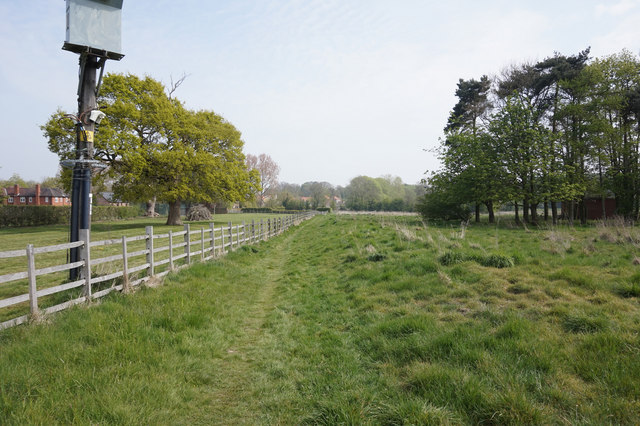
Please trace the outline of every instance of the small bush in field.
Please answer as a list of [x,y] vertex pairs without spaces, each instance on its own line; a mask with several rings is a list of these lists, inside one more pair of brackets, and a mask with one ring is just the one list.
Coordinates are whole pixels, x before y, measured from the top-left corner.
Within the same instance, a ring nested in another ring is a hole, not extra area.
[[466,256],[459,252],[454,252],[450,251],[439,257],[438,261],[444,266],[448,266],[464,262],[466,260]]

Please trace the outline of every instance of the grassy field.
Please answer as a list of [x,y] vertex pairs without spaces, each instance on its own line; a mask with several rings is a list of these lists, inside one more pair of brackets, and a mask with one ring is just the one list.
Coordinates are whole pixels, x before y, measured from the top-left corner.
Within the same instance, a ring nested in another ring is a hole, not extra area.
[[[28,243],[40,247],[60,244],[68,242],[69,229],[67,225],[55,225],[21,228],[0,228],[0,251],[24,249]],[[155,234],[166,234],[170,230],[175,232],[184,230],[183,226],[165,226],[166,218],[140,218],[131,220],[92,223],[91,236],[92,241],[117,239],[123,236],[136,236],[145,235],[145,226],[153,226]],[[252,220],[258,221],[282,216],[275,214],[220,214],[214,216],[214,227],[227,226],[230,221],[234,225],[243,223],[250,224]],[[42,268],[67,263],[67,250],[36,255],[36,268]],[[28,280],[24,279],[0,285],[0,299],[26,294],[28,290]],[[0,275],[28,270],[26,256],[0,260]],[[41,298],[38,307],[45,308],[77,297],[82,289],[74,289]],[[68,271],[39,276],[37,287],[42,289],[68,282]],[[0,322],[29,313],[28,303],[24,303],[0,310]],[[117,244],[92,248],[92,258],[96,259],[121,253],[121,246]],[[122,270],[122,261],[104,263],[93,269],[95,275],[105,275]],[[145,249],[146,241],[129,242],[128,249],[129,253]],[[192,231],[202,228],[209,229],[209,220],[200,222],[189,222]],[[129,260],[129,266],[134,267],[145,263],[145,256],[138,256]],[[168,257],[168,252],[157,253],[157,261]],[[107,282],[96,287],[95,290],[111,286],[113,282]],[[195,241],[200,240],[200,235],[194,234],[190,240]],[[169,265],[160,268],[155,272],[160,272]],[[166,238],[161,244],[168,245]],[[184,263],[183,259],[176,264]]]
[[199,264],[169,277],[162,286],[128,295],[114,295],[88,310],[82,307],[60,313],[46,323],[14,328],[0,333],[0,418],[7,424],[41,423],[144,424],[636,424],[640,423],[640,230],[619,225],[611,227],[523,229],[504,221],[497,226],[424,226],[417,217],[328,216],[312,220],[266,243],[245,247],[215,262]]

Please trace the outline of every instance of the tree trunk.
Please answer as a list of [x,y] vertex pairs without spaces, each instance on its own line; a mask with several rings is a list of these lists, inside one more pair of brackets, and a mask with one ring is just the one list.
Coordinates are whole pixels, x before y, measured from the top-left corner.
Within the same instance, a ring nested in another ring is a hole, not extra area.
[[552,222],[554,224],[552,225],[557,225],[558,221],[557,203],[555,201],[551,201]]
[[531,218],[531,223],[533,224],[537,224],[538,219],[537,210],[538,204],[533,202],[530,204]]
[[549,205],[547,201],[546,200],[543,202],[544,208],[544,221],[547,222],[549,217]]
[[514,202],[515,214],[515,218],[516,224],[520,224],[519,211],[517,202]]
[[569,223],[572,227],[574,222],[574,221],[575,201],[571,200],[569,203],[569,214],[568,212]]
[[523,219],[524,223],[530,223],[529,212],[529,200],[525,198],[523,201],[522,209],[523,213]]
[[478,203],[476,203],[475,208],[475,222],[478,223],[480,222],[480,204]]
[[584,199],[580,201],[579,206],[580,221],[582,225],[584,225],[588,222],[587,221],[586,204]]
[[169,204],[169,212],[167,221],[166,225],[182,225],[183,223],[181,219],[180,210],[181,204],[181,200],[177,200]]
[[489,219],[489,223],[495,223],[495,218],[493,206],[493,202],[491,201],[486,201],[485,204],[488,210]]
[[155,215],[156,196],[155,198],[155,195],[152,199],[147,201],[146,204],[146,211],[145,215],[149,217],[154,217]]

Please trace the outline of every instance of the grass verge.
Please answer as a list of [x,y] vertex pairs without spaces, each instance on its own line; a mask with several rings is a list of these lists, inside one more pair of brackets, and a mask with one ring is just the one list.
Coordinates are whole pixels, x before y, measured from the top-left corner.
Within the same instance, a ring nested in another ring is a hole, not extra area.
[[[640,309],[637,293],[636,249],[633,240],[605,237],[601,229],[505,229],[488,226],[470,227],[464,233],[453,227],[426,227],[415,218],[327,216],[314,219],[268,242],[244,248],[214,263],[197,265],[170,277],[165,285],[130,296],[113,295],[92,309],[77,308],[57,315],[52,322],[7,330],[0,335],[0,417],[8,423],[69,423],[334,424],[436,424],[485,423],[518,424],[581,423],[640,423],[640,362]],[[496,255],[512,260],[507,267],[480,261]],[[448,252],[456,262],[439,261]]]

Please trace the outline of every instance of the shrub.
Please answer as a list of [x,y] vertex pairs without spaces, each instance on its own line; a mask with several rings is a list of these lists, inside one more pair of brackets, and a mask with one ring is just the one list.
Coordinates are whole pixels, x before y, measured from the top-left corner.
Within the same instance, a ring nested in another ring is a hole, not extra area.
[[467,261],[466,256],[459,252],[452,252],[450,251],[441,256],[438,260],[442,265],[447,266],[464,262],[466,259]]
[[247,207],[241,209],[242,213],[263,213],[286,214],[292,214],[304,212],[305,210],[280,209],[264,208],[259,208]]
[[118,220],[134,218],[143,214],[140,206],[92,206],[92,214],[91,218],[92,222],[111,220]]
[[[5,227],[15,227],[38,226],[60,224],[69,224],[71,208],[68,206],[0,206],[0,226]],[[92,222],[107,220],[118,220],[130,218],[138,216],[141,212],[139,207],[101,206],[93,206],[91,218]]]
[[425,220],[442,219],[446,221],[456,219],[466,221],[471,217],[471,206],[458,198],[450,191],[443,191],[436,188],[431,188],[424,196],[422,200],[416,205],[416,209],[422,216]]
[[0,209],[0,226],[5,227],[19,227],[45,225],[59,224],[68,223],[70,215],[70,207],[46,206],[2,206]]

